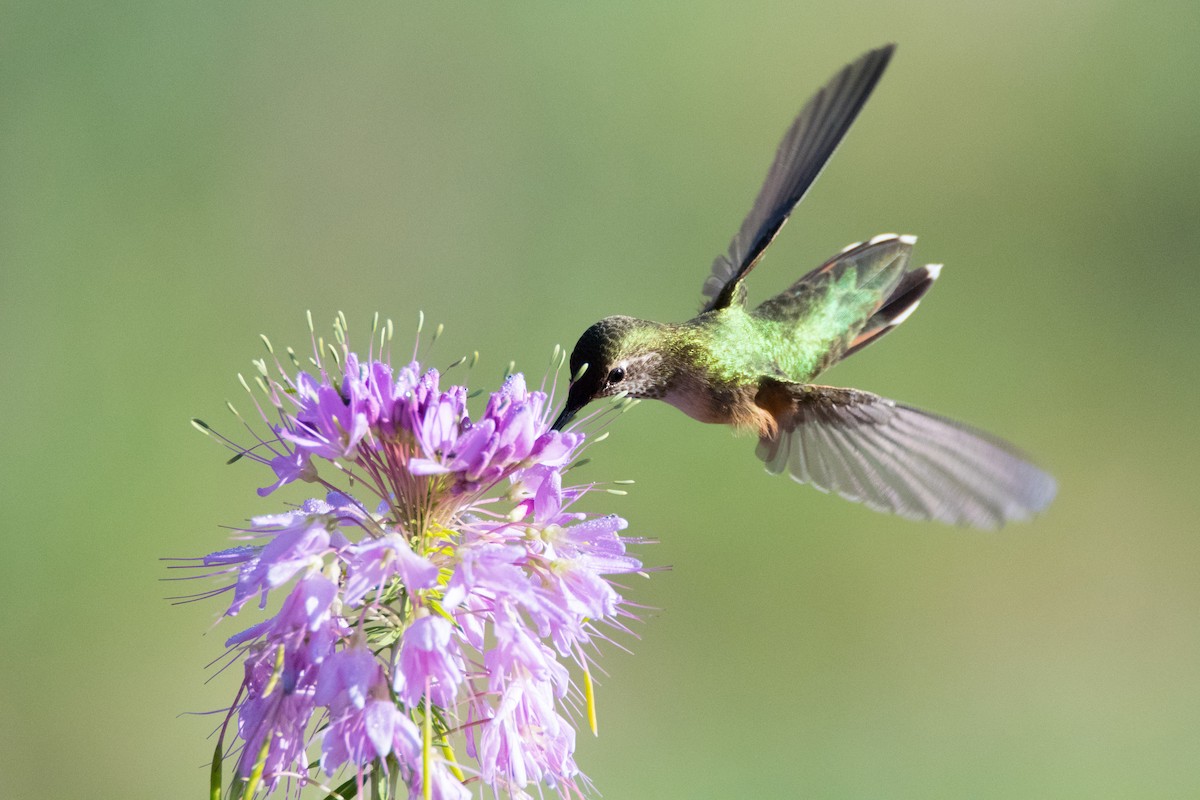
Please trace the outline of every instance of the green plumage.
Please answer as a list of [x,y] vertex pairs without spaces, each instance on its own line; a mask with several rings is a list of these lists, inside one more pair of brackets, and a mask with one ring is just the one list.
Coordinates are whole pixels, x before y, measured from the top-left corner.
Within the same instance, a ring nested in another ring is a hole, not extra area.
[[764,378],[807,384],[843,356],[876,313],[888,301],[905,276],[925,271],[906,272],[912,245],[910,237],[881,236],[868,243],[853,246],[797,281],[793,286],[750,311],[739,303],[704,313],[686,323],[662,326],[655,324],[631,327],[620,349],[628,352],[656,348],[704,373],[705,379],[724,384],[751,384]]

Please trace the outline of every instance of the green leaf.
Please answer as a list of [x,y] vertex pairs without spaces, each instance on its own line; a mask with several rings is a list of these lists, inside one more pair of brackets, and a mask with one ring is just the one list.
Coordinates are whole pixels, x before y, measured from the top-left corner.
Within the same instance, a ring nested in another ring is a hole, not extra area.
[[356,778],[350,778],[340,786],[333,790],[324,800],[349,800],[357,795],[358,787]]
[[214,750],[210,772],[210,800],[221,800],[223,754],[222,755],[223,742],[218,740]]

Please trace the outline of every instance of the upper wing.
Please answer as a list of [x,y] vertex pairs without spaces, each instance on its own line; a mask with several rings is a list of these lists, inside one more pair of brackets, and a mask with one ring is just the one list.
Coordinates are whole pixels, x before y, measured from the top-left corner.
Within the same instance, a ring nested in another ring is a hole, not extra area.
[[1010,521],[1024,520],[1048,507],[1056,492],[1055,479],[1025,459],[1013,446],[978,430],[866,392],[832,387],[771,383],[760,392],[760,404],[772,410],[781,425],[777,438],[760,440],[757,452],[772,474],[787,470],[794,479],[875,509],[910,517],[992,530]]
[[717,258],[703,287],[704,302],[701,312],[727,307],[738,294],[740,283],[784,224],[792,210],[815,180],[862,108],[890,60],[895,46],[890,44],[868,53],[842,70],[804,106],[784,136],[768,174],[752,208],[730,245],[728,253]]

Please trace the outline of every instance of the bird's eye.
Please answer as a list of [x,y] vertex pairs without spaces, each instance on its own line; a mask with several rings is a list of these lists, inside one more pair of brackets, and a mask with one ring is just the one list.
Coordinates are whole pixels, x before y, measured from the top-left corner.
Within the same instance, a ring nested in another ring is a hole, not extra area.
[[611,370],[607,376],[607,380],[609,384],[619,383],[625,377],[625,373],[623,369],[618,367]]

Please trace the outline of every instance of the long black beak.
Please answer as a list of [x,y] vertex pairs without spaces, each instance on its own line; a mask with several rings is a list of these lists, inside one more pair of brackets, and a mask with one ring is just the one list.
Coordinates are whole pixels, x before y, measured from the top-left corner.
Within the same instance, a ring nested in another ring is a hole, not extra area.
[[552,430],[561,430],[576,416],[577,412],[589,403],[592,398],[591,388],[582,381],[577,380],[570,386],[566,403],[563,409],[551,427]]
[[578,409],[571,408],[568,404],[558,416],[551,427],[551,430],[560,430],[572,420],[576,414]]

